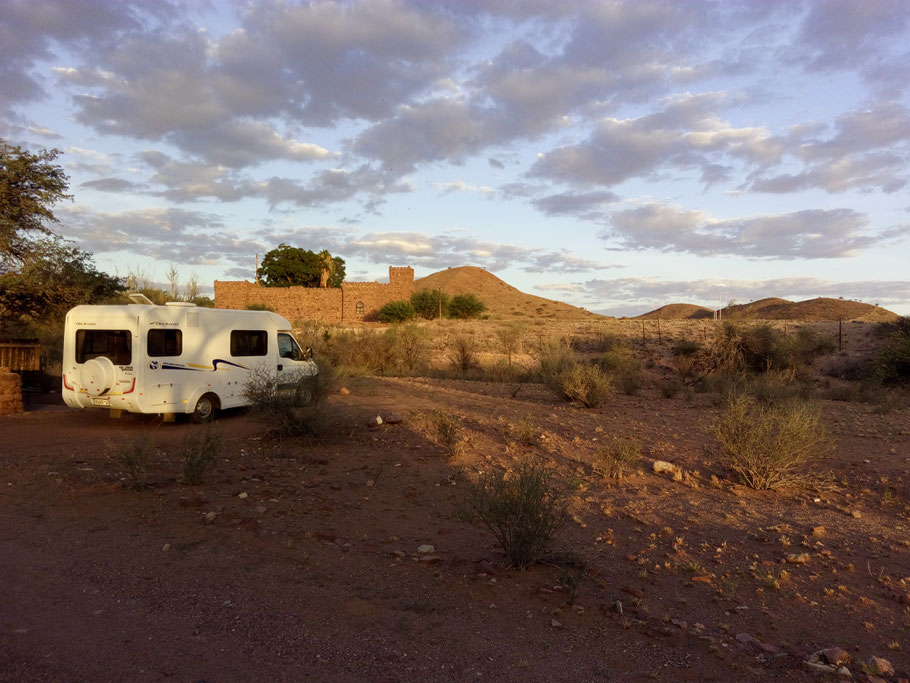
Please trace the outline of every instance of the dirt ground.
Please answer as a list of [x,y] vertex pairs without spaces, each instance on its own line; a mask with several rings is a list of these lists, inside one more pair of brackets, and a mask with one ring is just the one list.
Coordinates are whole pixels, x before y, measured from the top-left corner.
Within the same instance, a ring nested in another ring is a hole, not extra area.
[[[246,411],[224,412],[217,422],[225,450],[198,488],[181,485],[176,445],[201,426],[132,415],[114,421],[105,414],[48,406],[0,421],[0,680],[6,681],[509,680],[815,680],[802,661],[821,648],[839,646],[851,654],[854,677],[871,654],[888,659],[902,676],[910,667],[910,488],[910,410],[877,415],[869,404],[824,402],[824,412],[837,448],[817,489],[786,494],[754,491],[735,484],[730,474],[713,463],[705,426],[718,412],[706,394],[615,396],[602,408],[586,411],[560,401],[541,385],[525,385],[513,398],[511,385],[449,380],[362,377],[330,396],[318,436],[275,441]],[[508,468],[528,458],[546,462],[572,490],[572,517],[545,561],[523,572],[509,569],[492,535],[459,520],[467,480],[493,468]],[[622,480],[603,480],[590,467],[596,448],[612,434],[636,438],[644,445],[640,472]],[[158,453],[148,491],[130,490],[117,453],[137,438],[155,444]],[[428,437],[426,414],[439,408],[458,419],[460,447],[454,455]],[[680,482],[650,470],[655,458],[673,462],[688,473]],[[518,426],[534,425],[538,443],[524,446],[513,438]],[[376,415],[404,421],[371,429],[367,422]]]

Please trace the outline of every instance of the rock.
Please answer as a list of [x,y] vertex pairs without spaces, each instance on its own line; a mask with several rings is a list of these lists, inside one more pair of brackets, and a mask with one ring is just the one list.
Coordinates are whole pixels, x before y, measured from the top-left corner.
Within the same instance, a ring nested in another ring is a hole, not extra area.
[[208,511],[204,516],[204,520],[205,524],[212,524],[215,520],[217,516],[217,513],[213,511]]
[[265,514],[267,510],[266,506],[260,505],[254,508],[255,513],[261,515]]
[[865,662],[866,671],[870,674],[888,678],[895,674],[895,669],[891,662],[885,659],[871,655]]
[[786,559],[787,563],[794,564],[806,564],[810,561],[810,557],[808,553],[800,553],[796,554],[792,554],[788,555]]
[[430,554],[435,552],[434,546],[427,544],[421,544],[417,549],[417,554]]
[[858,519],[862,517],[862,515],[860,511],[855,509],[850,512],[850,513],[852,517]]
[[244,499],[248,498],[248,494],[245,492],[240,492],[242,493],[238,494],[238,498],[243,499]]
[[626,585],[628,586],[622,586],[621,590],[626,593],[636,598],[641,599],[644,597],[644,593],[639,589],[635,587]]
[[812,536],[819,538],[826,536],[827,532],[826,527],[822,526],[817,526],[812,529]]
[[552,619],[551,620],[551,626],[555,628],[561,628],[562,626],[561,622],[560,622],[554,618]]
[[441,562],[441,558],[437,555],[425,555],[419,558],[420,563],[425,564],[435,564]]
[[351,392],[345,387],[341,387],[339,390],[339,394],[342,395],[349,395]]
[[384,419],[385,422],[389,424],[398,424],[403,423],[404,419],[401,415],[396,413],[392,413],[387,415]]
[[406,557],[406,553],[403,551],[399,550],[395,550],[394,549],[393,554],[396,558],[402,559]]
[[739,642],[745,644],[750,643],[755,641],[755,638],[747,633],[743,632],[735,635],[735,639]]
[[654,472],[658,474],[664,473],[673,474],[678,471],[678,467],[670,462],[660,460],[656,460],[652,466]]
[[849,664],[851,663],[852,659],[851,655],[843,649],[835,646],[822,650],[817,653],[828,664],[838,666]]
[[838,671],[836,667],[816,662],[812,662],[807,660],[803,662],[804,667],[814,671],[832,674],[834,674]]
[[377,415],[369,420],[368,425],[370,429],[375,429],[379,427],[383,424],[383,420],[381,416]]
[[852,678],[852,674],[849,669],[845,666],[839,666],[835,674],[840,678],[844,679],[848,679]]

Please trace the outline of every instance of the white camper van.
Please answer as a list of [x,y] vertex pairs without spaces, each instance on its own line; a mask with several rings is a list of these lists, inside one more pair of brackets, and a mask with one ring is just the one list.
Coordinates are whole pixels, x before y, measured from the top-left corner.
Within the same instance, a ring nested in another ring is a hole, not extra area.
[[67,405],[79,408],[96,408],[163,415],[190,414],[195,422],[208,422],[219,409],[247,405],[243,388],[251,372],[275,373],[279,386],[292,383],[305,391],[305,383],[316,375],[317,369],[309,351],[303,352],[292,335],[289,320],[272,312],[204,308],[182,302],[154,305],[149,302],[143,304],[113,305],[83,305],[71,309],[66,316],[63,361],[62,395]]

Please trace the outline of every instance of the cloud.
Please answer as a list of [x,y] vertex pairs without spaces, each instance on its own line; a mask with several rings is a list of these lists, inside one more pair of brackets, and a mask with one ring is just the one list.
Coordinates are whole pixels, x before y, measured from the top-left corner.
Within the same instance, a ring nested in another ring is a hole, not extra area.
[[460,180],[448,182],[434,182],[433,186],[440,190],[440,194],[449,194],[455,192],[470,192],[488,195],[495,192],[494,188],[487,186],[479,186],[470,184]]
[[692,94],[686,93],[670,99],[662,110],[633,119],[606,118],[600,121],[589,138],[579,144],[563,146],[541,155],[528,172],[529,177],[543,178],[575,185],[612,187],[634,177],[648,177],[668,167],[684,171],[693,168],[709,175],[719,159],[728,158],[759,166],[779,161],[784,151],[783,143],[761,127],[733,128],[712,111],[728,102],[727,94],[713,93]]
[[574,216],[588,220],[600,220],[605,216],[605,208],[620,200],[619,196],[609,191],[593,191],[591,192],[568,192],[539,197],[532,201],[533,206],[546,215],[551,216],[561,216],[565,215]]
[[144,184],[138,183],[115,177],[107,177],[88,181],[81,183],[80,187],[104,192],[117,193],[134,193],[143,192],[148,188]]
[[702,211],[686,210],[666,204],[649,203],[637,208],[614,212],[610,217],[611,226],[599,235],[605,240],[618,240],[621,249],[654,249],[665,252],[685,252],[705,256],[730,254],[754,258],[807,259],[848,257],[881,241],[881,235],[873,232],[866,216],[850,209],[807,210],[784,214],[771,214],[724,220],[714,218]]
[[551,283],[549,284],[541,284],[533,286],[535,290],[546,292],[565,292],[574,293],[583,291],[583,285],[579,284],[557,283]]

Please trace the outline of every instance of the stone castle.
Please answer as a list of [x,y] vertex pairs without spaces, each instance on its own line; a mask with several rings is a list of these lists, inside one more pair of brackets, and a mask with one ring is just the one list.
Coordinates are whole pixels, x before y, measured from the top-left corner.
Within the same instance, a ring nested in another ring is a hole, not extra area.
[[380,308],[388,302],[399,300],[409,300],[414,289],[414,272],[412,267],[393,267],[389,266],[389,283],[369,282],[343,282],[340,288],[268,287],[246,281],[214,281],[215,305],[220,308],[243,309],[255,304],[267,306],[293,323],[297,320],[317,320],[323,322],[344,322],[375,321]]

